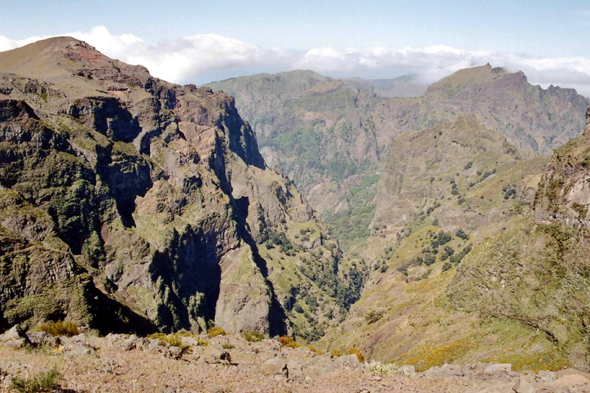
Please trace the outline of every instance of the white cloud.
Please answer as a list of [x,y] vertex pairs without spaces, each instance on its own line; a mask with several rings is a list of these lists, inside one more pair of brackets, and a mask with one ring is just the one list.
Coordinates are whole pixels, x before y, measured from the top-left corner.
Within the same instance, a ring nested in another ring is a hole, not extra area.
[[103,25],[92,29],[90,33],[70,33],[73,37],[86,41],[108,56],[133,64],[140,64],[146,66],[154,76],[176,83],[188,82],[202,72],[261,64],[268,62],[282,62],[289,56],[287,52],[277,49],[266,49],[234,39],[214,34],[202,34],[154,44],[148,44],[138,37],[131,34],[119,35],[112,35]]
[[[471,51],[440,45],[421,48],[395,48],[377,47],[361,49],[349,48],[341,50],[330,47],[313,48],[303,53],[276,48],[264,48],[235,39],[214,34],[202,34],[156,43],[149,43],[132,34],[113,35],[105,26],[97,26],[86,32],[76,32],[64,34],[86,41],[108,56],[133,64],[141,64],[147,67],[153,75],[172,82],[182,83],[195,82],[202,74],[223,70],[235,70],[235,75],[246,68],[251,72],[270,68],[286,70],[297,69],[309,69],[329,75],[352,76],[358,75],[369,76],[396,70],[417,73],[426,81],[433,82],[460,69],[488,63],[514,71],[523,70],[532,84],[539,84],[545,87],[551,84],[567,87],[573,87],[583,94],[590,96],[590,58],[576,57],[534,58],[526,55],[485,50]],[[0,51],[16,48],[46,37],[32,37],[22,40],[15,40],[0,35]]]

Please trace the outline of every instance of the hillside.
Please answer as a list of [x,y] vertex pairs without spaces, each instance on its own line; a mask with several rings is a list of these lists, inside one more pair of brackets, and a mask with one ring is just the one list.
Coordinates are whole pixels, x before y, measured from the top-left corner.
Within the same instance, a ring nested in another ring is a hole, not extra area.
[[382,173],[375,202],[377,207],[371,226],[371,234],[360,254],[360,258],[369,262],[371,271],[360,300],[352,307],[346,321],[337,328],[330,331],[322,341],[331,348],[354,345],[377,359],[415,365],[419,371],[447,363],[486,361],[511,362],[516,369],[559,368],[567,361],[558,356],[551,340],[516,320],[487,319],[475,313],[466,314],[453,308],[444,294],[458,271],[469,262],[481,243],[519,225],[530,210],[547,160],[513,146],[505,136],[465,118],[453,122],[443,122],[430,129],[407,133],[395,139],[388,148],[381,168]]
[[267,167],[259,151],[253,130],[240,118],[232,98],[207,88],[174,85],[152,77],[145,68],[109,59],[85,43],[65,36],[41,41],[0,55],[0,331],[19,322],[31,327],[45,320],[70,319],[102,332],[203,331],[215,323],[231,332],[257,330],[274,335],[290,332],[306,338],[318,338],[326,327],[338,322],[360,291],[362,271],[353,270],[292,182]]
[[472,120],[509,138],[510,143],[524,150],[544,155],[579,135],[584,126],[584,115],[589,101],[572,90],[554,87],[544,90],[538,86],[531,86],[522,73],[508,73],[501,69],[488,65],[460,71],[430,86],[420,98],[388,98],[377,96],[375,88],[368,88],[359,82],[326,78],[309,71],[296,71],[274,75],[255,75],[209,84],[215,90],[221,90],[236,97],[236,106],[258,135],[261,151],[270,166],[278,165],[284,173],[296,183],[312,207],[317,210],[332,227],[341,247],[347,250],[360,244],[370,235],[369,226],[375,210],[374,198],[380,176],[379,166],[390,140],[410,131],[428,129],[443,121],[454,121],[462,116]]
[[332,348],[354,345],[375,358],[414,365],[419,371],[444,364],[479,361],[511,363],[514,369],[559,369],[570,365],[585,370],[590,370],[588,348],[588,239],[586,214],[589,202],[586,189],[589,125],[582,135],[558,149],[548,161],[516,148],[494,131],[486,129],[467,119],[460,119],[455,123],[441,123],[432,129],[406,134],[394,140],[388,151],[378,192],[378,207],[372,225],[373,231],[364,250],[364,259],[372,262],[371,272],[360,300],[352,308],[345,322],[327,333],[322,342]]

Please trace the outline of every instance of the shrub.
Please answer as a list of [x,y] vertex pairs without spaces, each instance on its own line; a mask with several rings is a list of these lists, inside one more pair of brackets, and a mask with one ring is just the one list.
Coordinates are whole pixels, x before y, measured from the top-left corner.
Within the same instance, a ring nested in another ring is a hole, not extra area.
[[197,342],[198,346],[203,347],[209,346],[207,345],[210,343],[206,340],[200,339],[202,338],[197,338]]
[[278,338],[279,343],[283,346],[286,346],[292,342],[294,341],[291,337],[287,336],[282,336]]
[[167,335],[163,333],[153,333],[148,336],[148,338],[158,340],[169,343],[170,345],[175,346],[181,348],[186,347],[182,345],[181,336],[182,335],[176,334]]
[[424,255],[424,263],[426,266],[430,266],[434,264],[436,261],[436,257],[435,255],[431,253],[428,253]]
[[302,347],[302,345],[293,340],[294,341],[292,341],[286,345],[285,346],[285,347],[294,349],[297,348]]
[[456,235],[457,236],[460,238],[464,240],[468,240],[470,236],[462,229],[461,228],[457,230]]
[[362,353],[361,351],[354,347],[352,348],[350,348],[347,352],[347,354],[352,355],[356,355],[359,361],[359,362],[364,363],[365,359],[365,357]]
[[311,351],[319,355],[321,355],[325,354],[325,351],[324,351],[320,349],[318,349],[312,346],[309,346],[310,351]]
[[331,354],[332,358],[336,358],[342,356],[342,352],[339,350],[332,350]]
[[464,170],[467,170],[471,168],[473,164],[473,162],[469,161],[471,162],[469,162],[465,165]]
[[258,342],[262,341],[265,337],[264,334],[256,331],[245,331],[243,332],[242,333],[243,337],[249,342]]
[[208,329],[207,333],[210,337],[214,337],[222,335],[223,336],[227,335],[224,329],[220,327],[215,326]]
[[23,393],[48,392],[59,389],[59,380],[61,377],[57,371],[51,370],[52,371],[42,373],[37,376],[26,379],[15,377],[12,380],[12,388],[18,392]]
[[235,348],[235,346],[229,343],[224,343],[222,346],[222,348],[227,350]]
[[370,310],[365,317],[366,320],[368,324],[370,324],[376,322],[382,318],[383,314],[383,312],[377,312],[373,310]]
[[71,337],[79,334],[78,327],[76,323],[71,321],[59,321],[57,322],[51,322],[43,324],[39,327],[39,330],[45,332],[54,336],[64,336]]
[[378,361],[374,361],[372,360],[367,363],[367,366],[370,372],[374,374],[381,375],[387,375],[395,372],[399,369],[397,365],[393,363],[385,364]]

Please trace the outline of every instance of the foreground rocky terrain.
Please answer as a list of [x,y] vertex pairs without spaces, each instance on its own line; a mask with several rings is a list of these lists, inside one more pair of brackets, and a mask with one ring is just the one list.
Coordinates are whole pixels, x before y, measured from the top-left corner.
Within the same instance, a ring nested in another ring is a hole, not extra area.
[[[172,345],[164,339],[140,338],[134,335],[119,335],[113,334],[100,338],[94,335],[82,334],[71,337],[54,337],[43,332],[19,333],[14,329],[0,336],[0,390],[11,392],[19,381],[30,379],[54,371],[53,391],[80,392],[212,392],[404,392],[519,393],[569,393],[590,391],[590,375],[571,369],[555,372],[513,372],[509,364],[483,364],[445,365],[433,368],[423,373],[416,373],[411,366],[400,367],[372,362],[361,363],[356,355],[333,356],[309,347],[290,348],[282,346],[277,340],[265,339],[259,342],[249,342],[241,335],[233,335],[210,337],[206,335],[198,336],[187,334],[178,338],[179,342]],[[23,346],[23,340],[30,342]]]

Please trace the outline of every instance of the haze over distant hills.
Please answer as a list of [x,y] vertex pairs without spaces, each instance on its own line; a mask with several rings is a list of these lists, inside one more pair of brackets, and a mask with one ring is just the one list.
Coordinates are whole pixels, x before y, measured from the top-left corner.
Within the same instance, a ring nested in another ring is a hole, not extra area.
[[418,97],[423,95],[426,91],[430,83],[423,82],[417,75],[405,75],[391,79],[372,79],[368,80],[374,87],[375,93],[380,96],[389,98],[402,97]]
[[[584,125],[584,114],[589,100],[570,89],[552,88],[545,90],[529,84],[521,72],[512,74],[488,65],[460,71],[428,87],[421,98],[387,98],[379,96],[375,86],[360,79],[341,80],[325,77],[310,71],[296,71],[273,75],[263,74],[217,82],[209,85],[216,90],[221,90],[236,97],[236,105],[241,114],[249,121],[257,135],[262,154],[270,165],[279,165],[282,171],[298,185],[314,209],[318,210],[335,228],[342,246],[347,248],[369,234],[368,229],[375,207],[373,201],[379,176],[379,164],[390,140],[408,131],[428,128],[443,120],[455,120],[462,115],[505,135],[517,147],[544,155],[550,154],[552,149],[579,135]],[[398,82],[390,81],[388,86],[397,86]]]

